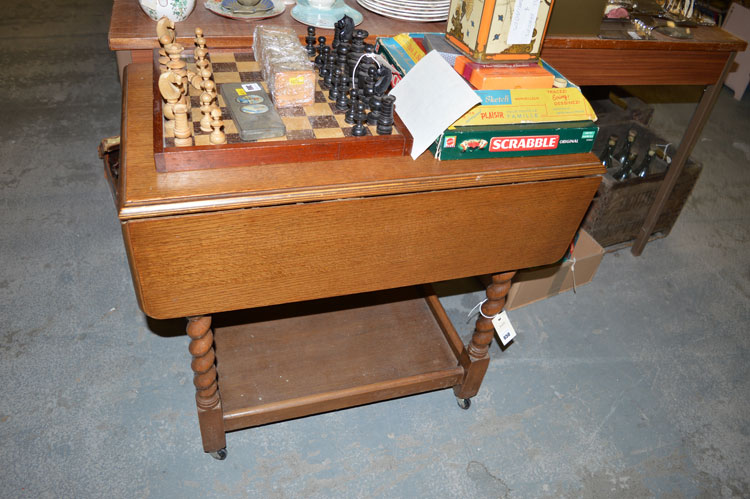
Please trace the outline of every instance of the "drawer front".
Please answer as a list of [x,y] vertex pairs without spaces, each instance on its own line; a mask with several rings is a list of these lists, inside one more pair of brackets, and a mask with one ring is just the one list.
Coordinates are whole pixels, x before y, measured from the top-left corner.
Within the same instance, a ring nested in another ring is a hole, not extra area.
[[548,264],[560,258],[573,236],[598,185],[599,176],[573,179],[315,203],[299,204],[130,221],[123,223],[123,232],[139,302],[144,312],[155,319],[203,314],[370,291]]

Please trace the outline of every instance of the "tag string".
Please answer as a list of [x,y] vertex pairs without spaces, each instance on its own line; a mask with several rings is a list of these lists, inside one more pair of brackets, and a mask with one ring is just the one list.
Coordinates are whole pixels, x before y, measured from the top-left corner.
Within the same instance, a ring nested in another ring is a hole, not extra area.
[[472,309],[469,313],[467,317],[467,322],[474,315],[478,308],[478,310],[479,314],[483,317],[491,320],[500,315],[501,312],[493,316],[489,316],[485,314],[482,310],[481,306],[486,302],[488,301],[488,299],[484,299],[475,306]]
[[360,63],[363,58],[367,57],[373,60],[377,64],[378,68],[382,66],[377,59],[376,55],[371,53],[363,53],[358,59],[354,66],[352,73],[352,86],[356,87],[355,81],[355,77],[357,69]]
[[573,290],[574,294],[576,293],[576,289],[575,270],[575,265],[576,261],[575,257],[571,257],[572,266],[571,264],[571,270],[573,282]]

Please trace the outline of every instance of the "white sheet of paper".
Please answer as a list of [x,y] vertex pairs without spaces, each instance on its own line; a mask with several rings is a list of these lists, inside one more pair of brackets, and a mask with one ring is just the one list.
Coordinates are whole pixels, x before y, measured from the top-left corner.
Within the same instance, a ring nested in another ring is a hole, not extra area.
[[540,0],[516,0],[507,40],[508,45],[521,44],[529,44],[536,24]]
[[425,151],[443,131],[473,106],[480,103],[480,99],[466,82],[443,58],[437,51],[431,51],[416,64],[389,93],[396,96],[395,108],[399,116],[413,137],[411,156],[414,160]]

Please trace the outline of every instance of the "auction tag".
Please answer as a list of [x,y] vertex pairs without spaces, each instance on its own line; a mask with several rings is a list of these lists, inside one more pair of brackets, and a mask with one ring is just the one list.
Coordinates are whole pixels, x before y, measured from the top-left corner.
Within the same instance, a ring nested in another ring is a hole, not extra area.
[[540,0],[516,0],[507,37],[507,45],[525,44],[529,44],[535,31],[536,24],[540,2]]
[[507,315],[507,311],[503,311],[492,319],[492,323],[504,347],[506,345],[516,337],[516,333]]

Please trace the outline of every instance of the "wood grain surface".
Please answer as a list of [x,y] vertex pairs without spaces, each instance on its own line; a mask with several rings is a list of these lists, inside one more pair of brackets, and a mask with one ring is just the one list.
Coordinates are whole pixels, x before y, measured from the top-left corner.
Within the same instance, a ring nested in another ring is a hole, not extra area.
[[[667,39],[651,40],[604,40],[593,37],[546,37],[543,47],[542,58],[549,59],[544,50],[554,48],[622,49],[685,51],[744,51],[745,42],[718,28],[706,27],[692,28],[694,38],[690,40]],[[251,47],[253,29],[257,24],[291,27],[301,36],[306,36],[306,26],[294,20],[289,14],[290,6],[282,15],[269,19],[248,22],[232,20],[211,13],[198,0],[194,11],[187,19],[177,25],[178,42],[191,44],[195,27],[202,27],[209,47]],[[114,0],[109,30],[109,45],[111,50],[150,50],[158,46],[155,32],[156,22],[152,20],[142,11],[137,0]],[[363,14],[364,21],[357,27],[368,31],[371,36],[381,35],[388,36],[404,32],[446,32],[446,22],[421,23],[391,19],[371,12],[358,5],[352,5]],[[318,36],[333,36],[333,30],[318,29]]]
[[573,179],[373,197],[325,202],[297,204],[129,221],[122,227],[139,300],[146,315],[158,318],[198,315],[425,283],[551,263],[561,257],[579,224],[600,181],[599,176]]
[[334,300],[323,300],[253,310],[221,317],[225,325],[217,324],[216,345],[223,407],[228,430],[404,395],[421,391],[452,386],[461,378],[462,371],[422,293],[417,288],[403,288],[386,292],[351,296]]
[[[224,47],[231,48],[251,46],[254,27],[260,24],[293,28],[301,37],[306,35],[307,26],[294,20],[290,14],[292,6],[288,6],[284,13],[273,18],[256,21],[241,21],[233,20],[216,15],[205,8],[202,0],[197,0],[195,9],[185,21],[176,24],[177,42],[191,44],[195,27],[202,27],[209,47]],[[156,22],[149,18],[140,7],[137,0],[115,0],[113,7],[109,30],[109,44],[111,50],[127,50],[150,49],[157,47],[156,31]],[[420,32],[445,32],[446,22],[419,23],[392,19],[369,12],[351,0],[347,2],[363,14],[364,20],[356,28],[366,30],[373,36],[381,34],[394,34],[413,31]],[[333,37],[333,30],[318,29],[318,36]]]
[[546,61],[577,85],[708,85],[716,82],[732,52],[702,50],[662,50],[635,48],[567,48],[548,47],[542,55]]
[[150,64],[135,64],[128,67],[123,92],[122,156],[119,215],[121,220],[292,203],[469,187],[603,174],[604,170],[593,155],[588,154],[483,160],[437,161],[426,152],[415,161],[408,157],[264,165],[186,172],[157,173],[153,157],[152,72]]

